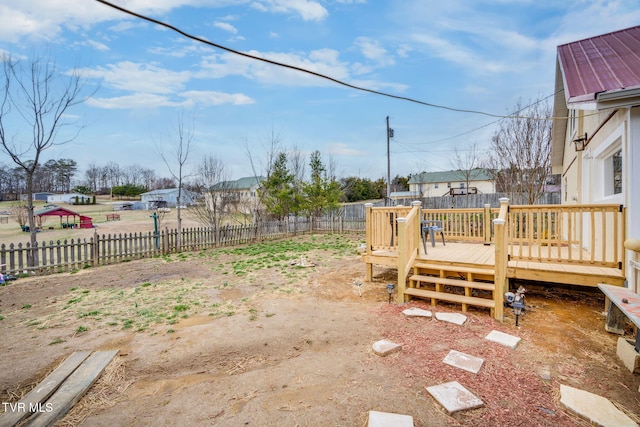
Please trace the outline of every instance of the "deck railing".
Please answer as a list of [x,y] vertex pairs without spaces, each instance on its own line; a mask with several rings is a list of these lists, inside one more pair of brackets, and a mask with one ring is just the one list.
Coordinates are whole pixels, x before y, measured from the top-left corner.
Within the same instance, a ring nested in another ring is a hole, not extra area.
[[398,275],[397,279],[398,289],[398,302],[404,302],[404,294],[406,283],[406,278],[412,267],[419,250],[420,238],[420,222],[421,218],[420,211],[421,201],[413,202],[413,206],[406,216],[397,218],[398,254]]
[[444,234],[446,239],[459,241],[480,242],[490,242],[492,239],[492,220],[498,217],[499,208],[492,208],[488,205],[483,208],[453,209],[422,209],[422,219],[427,220],[437,220],[441,221]]
[[374,207],[368,206],[366,222],[366,242],[368,250],[382,250],[393,251],[397,250],[398,242],[398,229],[396,219],[407,216],[413,207]]
[[624,209],[621,205],[526,205],[522,206],[510,206],[508,220],[509,259],[551,263],[573,263],[624,269],[624,250],[623,245],[625,228]]

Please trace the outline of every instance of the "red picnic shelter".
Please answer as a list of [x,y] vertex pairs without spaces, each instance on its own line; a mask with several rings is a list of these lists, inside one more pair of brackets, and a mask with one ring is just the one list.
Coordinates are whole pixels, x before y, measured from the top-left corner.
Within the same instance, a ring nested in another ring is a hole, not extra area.
[[[60,218],[60,223],[62,228],[74,228],[78,227],[83,228],[93,228],[92,218],[87,216],[81,215],[66,208],[53,205],[51,205],[34,212],[34,216],[38,217],[38,222],[41,227],[42,221],[42,217],[57,216]],[[62,218],[66,218],[65,222]]]

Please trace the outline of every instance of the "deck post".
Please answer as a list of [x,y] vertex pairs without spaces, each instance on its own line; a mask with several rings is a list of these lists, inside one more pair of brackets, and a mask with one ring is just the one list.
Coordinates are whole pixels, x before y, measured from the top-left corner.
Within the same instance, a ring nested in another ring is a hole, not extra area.
[[[372,211],[373,203],[367,203],[364,205],[365,207],[365,255],[372,255],[372,235],[373,231],[372,228]],[[373,279],[373,263],[366,263],[366,275],[365,280],[370,283]]]
[[495,235],[495,265],[494,284],[495,282],[494,295],[495,306],[494,313],[494,319],[504,322],[504,293],[508,291],[508,280],[506,276],[508,259],[507,252],[506,225],[506,220],[502,218],[493,219]]
[[[422,202],[420,201],[414,201],[411,203],[412,207],[416,207],[417,206],[418,211],[419,221],[422,220],[422,215],[421,208]],[[421,231],[420,226],[414,229],[414,242],[420,242],[421,238]]]
[[490,245],[491,241],[491,204],[484,204],[484,216],[483,227],[484,241],[484,245]]
[[408,258],[406,228],[407,225],[406,218],[401,217],[396,219],[398,230],[398,244],[397,249],[398,257],[397,264],[398,262],[397,293],[397,302],[400,304],[405,302],[405,294],[406,282],[405,269]]

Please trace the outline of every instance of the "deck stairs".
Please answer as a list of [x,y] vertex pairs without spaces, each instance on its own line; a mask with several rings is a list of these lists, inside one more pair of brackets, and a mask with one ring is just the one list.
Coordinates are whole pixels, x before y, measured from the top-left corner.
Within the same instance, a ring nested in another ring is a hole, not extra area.
[[415,260],[413,267],[413,273],[409,278],[408,284],[404,294],[423,299],[430,299],[433,306],[437,305],[437,301],[443,301],[462,304],[462,311],[466,312],[469,305],[490,308],[492,316],[495,308],[494,294],[495,290],[494,278],[495,274],[493,269],[467,265],[455,265],[448,263],[439,263],[431,261]]

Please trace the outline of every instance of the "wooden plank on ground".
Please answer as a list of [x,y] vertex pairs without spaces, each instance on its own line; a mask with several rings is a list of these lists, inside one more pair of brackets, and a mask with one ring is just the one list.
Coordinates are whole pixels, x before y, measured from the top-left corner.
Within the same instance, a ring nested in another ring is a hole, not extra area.
[[63,417],[94,383],[114,357],[118,354],[119,350],[112,350],[108,351],[101,351],[95,352],[85,360],[83,364],[77,368],[47,401],[47,408],[52,410],[37,413],[27,420],[26,427],[42,427],[51,425],[60,418]]
[[72,374],[81,363],[89,356],[91,352],[87,351],[73,353],[68,357],[52,372],[32,390],[19,401],[9,407],[4,414],[0,415],[0,427],[12,427],[28,416],[42,407],[42,403],[52,394],[57,390],[67,377]]

